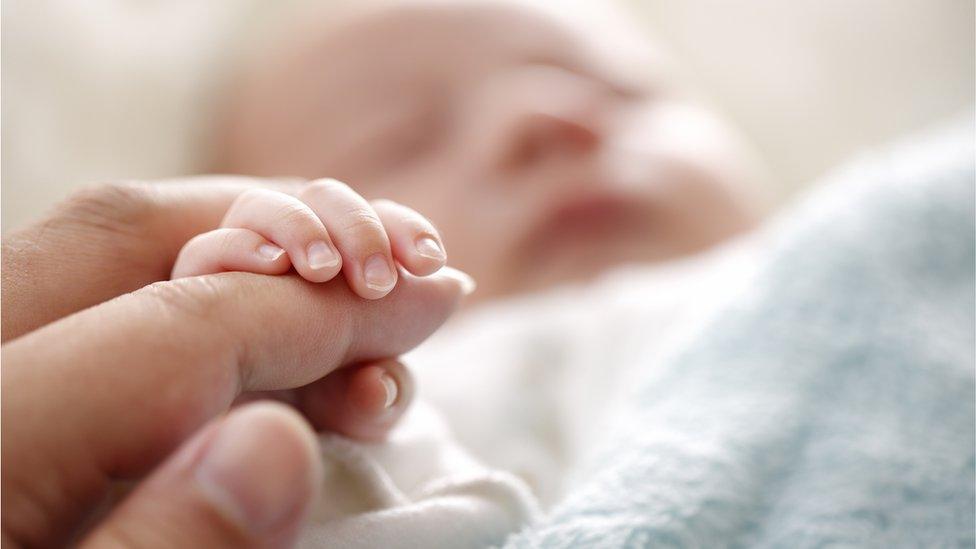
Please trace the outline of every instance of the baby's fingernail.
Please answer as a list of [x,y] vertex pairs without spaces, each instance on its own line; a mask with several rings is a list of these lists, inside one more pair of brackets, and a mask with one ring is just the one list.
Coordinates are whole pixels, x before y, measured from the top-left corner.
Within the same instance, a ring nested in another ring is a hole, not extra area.
[[339,264],[339,257],[328,244],[322,241],[316,241],[309,245],[307,251],[307,256],[309,267],[315,270],[334,267]]
[[444,266],[436,273],[439,275],[443,275],[453,279],[460,283],[461,289],[463,295],[469,295],[475,291],[477,284],[475,280],[468,274],[458,269],[448,266]]
[[284,250],[277,246],[270,244],[263,244],[259,246],[257,251],[260,256],[269,261],[273,261],[276,260],[284,254]]
[[386,258],[381,254],[374,254],[365,261],[363,274],[366,286],[372,289],[380,291],[385,291],[391,288],[395,283],[394,275],[387,262]]
[[415,243],[417,252],[422,256],[440,261],[444,261],[446,259],[446,255],[438,241],[431,237],[426,235],[418,238]]
[[386,396],[384,408],[389,409],[395,404],[398,396],[398,386],[395,379],[387,373],[385,373],[380,376],[380,380],[384,387]]

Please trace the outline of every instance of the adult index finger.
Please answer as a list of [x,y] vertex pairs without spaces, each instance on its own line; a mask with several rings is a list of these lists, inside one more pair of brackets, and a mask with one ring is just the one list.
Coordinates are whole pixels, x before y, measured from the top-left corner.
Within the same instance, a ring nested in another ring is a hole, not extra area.
[[2,449],[5,534],[28,544],[47,545],[65,533],[64,525],[76,524],[104,495],[109,479],[140,477],[207,421],[223,412],[241,391],[295,388],[312,382],[343,365],[406,352],[433,332],[457,306],[465,289],[464,281],[449,271],[420,279],[406,274],[393,292],[382,300],[365,300],[353,294],[342,280],[314,285],[294,276],[272,277],[242,273],[226,273],[159,283],[60,320],[2,347]]

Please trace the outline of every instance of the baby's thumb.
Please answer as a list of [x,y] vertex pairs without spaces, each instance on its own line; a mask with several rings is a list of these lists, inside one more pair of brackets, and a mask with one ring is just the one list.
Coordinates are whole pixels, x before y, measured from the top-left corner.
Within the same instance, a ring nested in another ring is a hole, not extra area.
[[281,404],[262,402],[243,406],[207,426],[173,455],[144,482],[89,535],[82,546],[199,547],[288,547],[292,545],[312,505],[322,473],[311,429],[295,411]]

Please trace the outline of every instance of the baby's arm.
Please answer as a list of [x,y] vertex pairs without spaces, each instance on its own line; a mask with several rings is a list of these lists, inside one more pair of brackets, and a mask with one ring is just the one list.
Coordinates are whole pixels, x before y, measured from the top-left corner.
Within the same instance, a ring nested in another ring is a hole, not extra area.
[[257,189],[244,193],[232,204],[218,229],[197,236],[184,245],[175,263],[172,279],[228,271],[242,271],[265,274],[283,274],[293,267],[303,277],[312,282],[323,282],[333,279],[341,270],[353,292],[368,300],[384,297],[397,284],[396,262],[419,277],[431,274],[445,265],[446,255],[438,233],[427,219],[411,209],[388,200],[367,201],[345,184],[331,179],[308,182],[295,196],[281,192]]

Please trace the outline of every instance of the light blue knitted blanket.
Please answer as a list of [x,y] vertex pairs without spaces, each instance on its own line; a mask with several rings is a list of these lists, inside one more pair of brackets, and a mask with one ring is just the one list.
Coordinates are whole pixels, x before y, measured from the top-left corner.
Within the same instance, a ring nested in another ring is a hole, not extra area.
[[974,546],[974,443],[974,298],[974,153],[972,116],[954,129],[887,149],[842,172],[771,226],[765,236],[776,245],[751,292],[720,313],[669,362],[667,371],[636,391],[627,413],[606,427],[609,433],[567,497],[540,522],[510,537],[510,547],[795,547],[846,546],[970,547]]

